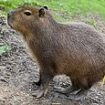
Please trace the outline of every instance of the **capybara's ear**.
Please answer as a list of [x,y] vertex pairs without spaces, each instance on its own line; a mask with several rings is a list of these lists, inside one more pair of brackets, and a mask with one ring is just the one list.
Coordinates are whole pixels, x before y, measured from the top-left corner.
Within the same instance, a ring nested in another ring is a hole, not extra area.
[[45,8],[47,11],[48,9],[48,7],[46,6],[42,7]]
[[39,11],[39,17],[43,17],[45,14],[45,9],[43,8],[42,7]]

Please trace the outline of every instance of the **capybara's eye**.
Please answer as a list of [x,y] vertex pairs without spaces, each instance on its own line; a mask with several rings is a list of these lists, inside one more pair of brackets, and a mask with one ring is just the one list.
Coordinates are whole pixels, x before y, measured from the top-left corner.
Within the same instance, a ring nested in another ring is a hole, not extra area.
[[32,15],[32,12],[30,10],[26,10],[25,12],[24,10],[24,14],[28,16]]

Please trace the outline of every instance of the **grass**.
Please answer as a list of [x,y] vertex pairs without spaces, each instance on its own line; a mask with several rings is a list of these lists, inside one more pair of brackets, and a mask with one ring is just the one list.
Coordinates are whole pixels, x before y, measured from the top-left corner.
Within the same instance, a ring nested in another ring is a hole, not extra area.
[[1,55],[6,52],[10,50],[10,46],[6,45],[2,45],[1,47],[0,45],[0,55]]
[[90,12],[96,12],[103,16],[105,16],[105,0],[0,0],[0,6],[6,7],[5,8],[6,12],[7,11],[11,9],[15,8],[19,5],[21,5],[25,3],[27,3],[33,5],[37,5],[41,6],[46,5],[53,10],[59,11],[60,12],[64,12],[64,13],[66,12],[67,14],[74,15],[79,13],[80,14],[84,14]]
[[4,8],[5,8],[5,10],[4,14],[10,10],[15,8],[19,6],[24,4],[25,3],[32,5],[42,6],[46,5],[47,6],[52,10],[53,10],[54,17],[58,20],[62,21],[62,20],[64,21],[65,19],[70,20],[70,17],[72,17],[76,15],[86,15],[91,12],[94,13],[98,14],[103,17],[105,18],[105,0],[0,0],[0,6]]

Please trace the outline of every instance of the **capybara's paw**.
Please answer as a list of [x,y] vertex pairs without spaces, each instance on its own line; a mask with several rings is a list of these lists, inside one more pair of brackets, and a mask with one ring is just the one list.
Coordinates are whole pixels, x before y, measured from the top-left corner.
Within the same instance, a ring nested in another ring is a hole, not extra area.
[[38,90],[34,91],[32,94],[33,97],[40,98],[44,96],[46,96],[46,95],[48,91],[48,89],[43,87],[44,86],[40,86]]
[[44,96],[44,90],[39,89],[34,92],[32,94],[33,97],[40,98]]

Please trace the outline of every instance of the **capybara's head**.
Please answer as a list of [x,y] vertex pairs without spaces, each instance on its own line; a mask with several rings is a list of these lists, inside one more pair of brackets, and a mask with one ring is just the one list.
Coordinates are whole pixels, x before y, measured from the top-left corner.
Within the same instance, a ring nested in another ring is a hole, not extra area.
[[17,31],[24,33],[26,33],[28,29],[28,32],[29,30],[30,32],[34,25],[34,29],[36,25],[37,28],[37,24],[43,24],[40,22],[44,22],[45,19],[49,18],[50,14],[47,7],[45,6],[42,8],[38,8],[31,6],[24,6],[20,7],[13,11],[11,11],[8,13],[8,17],[7,18],[9,26],[10,26]]

